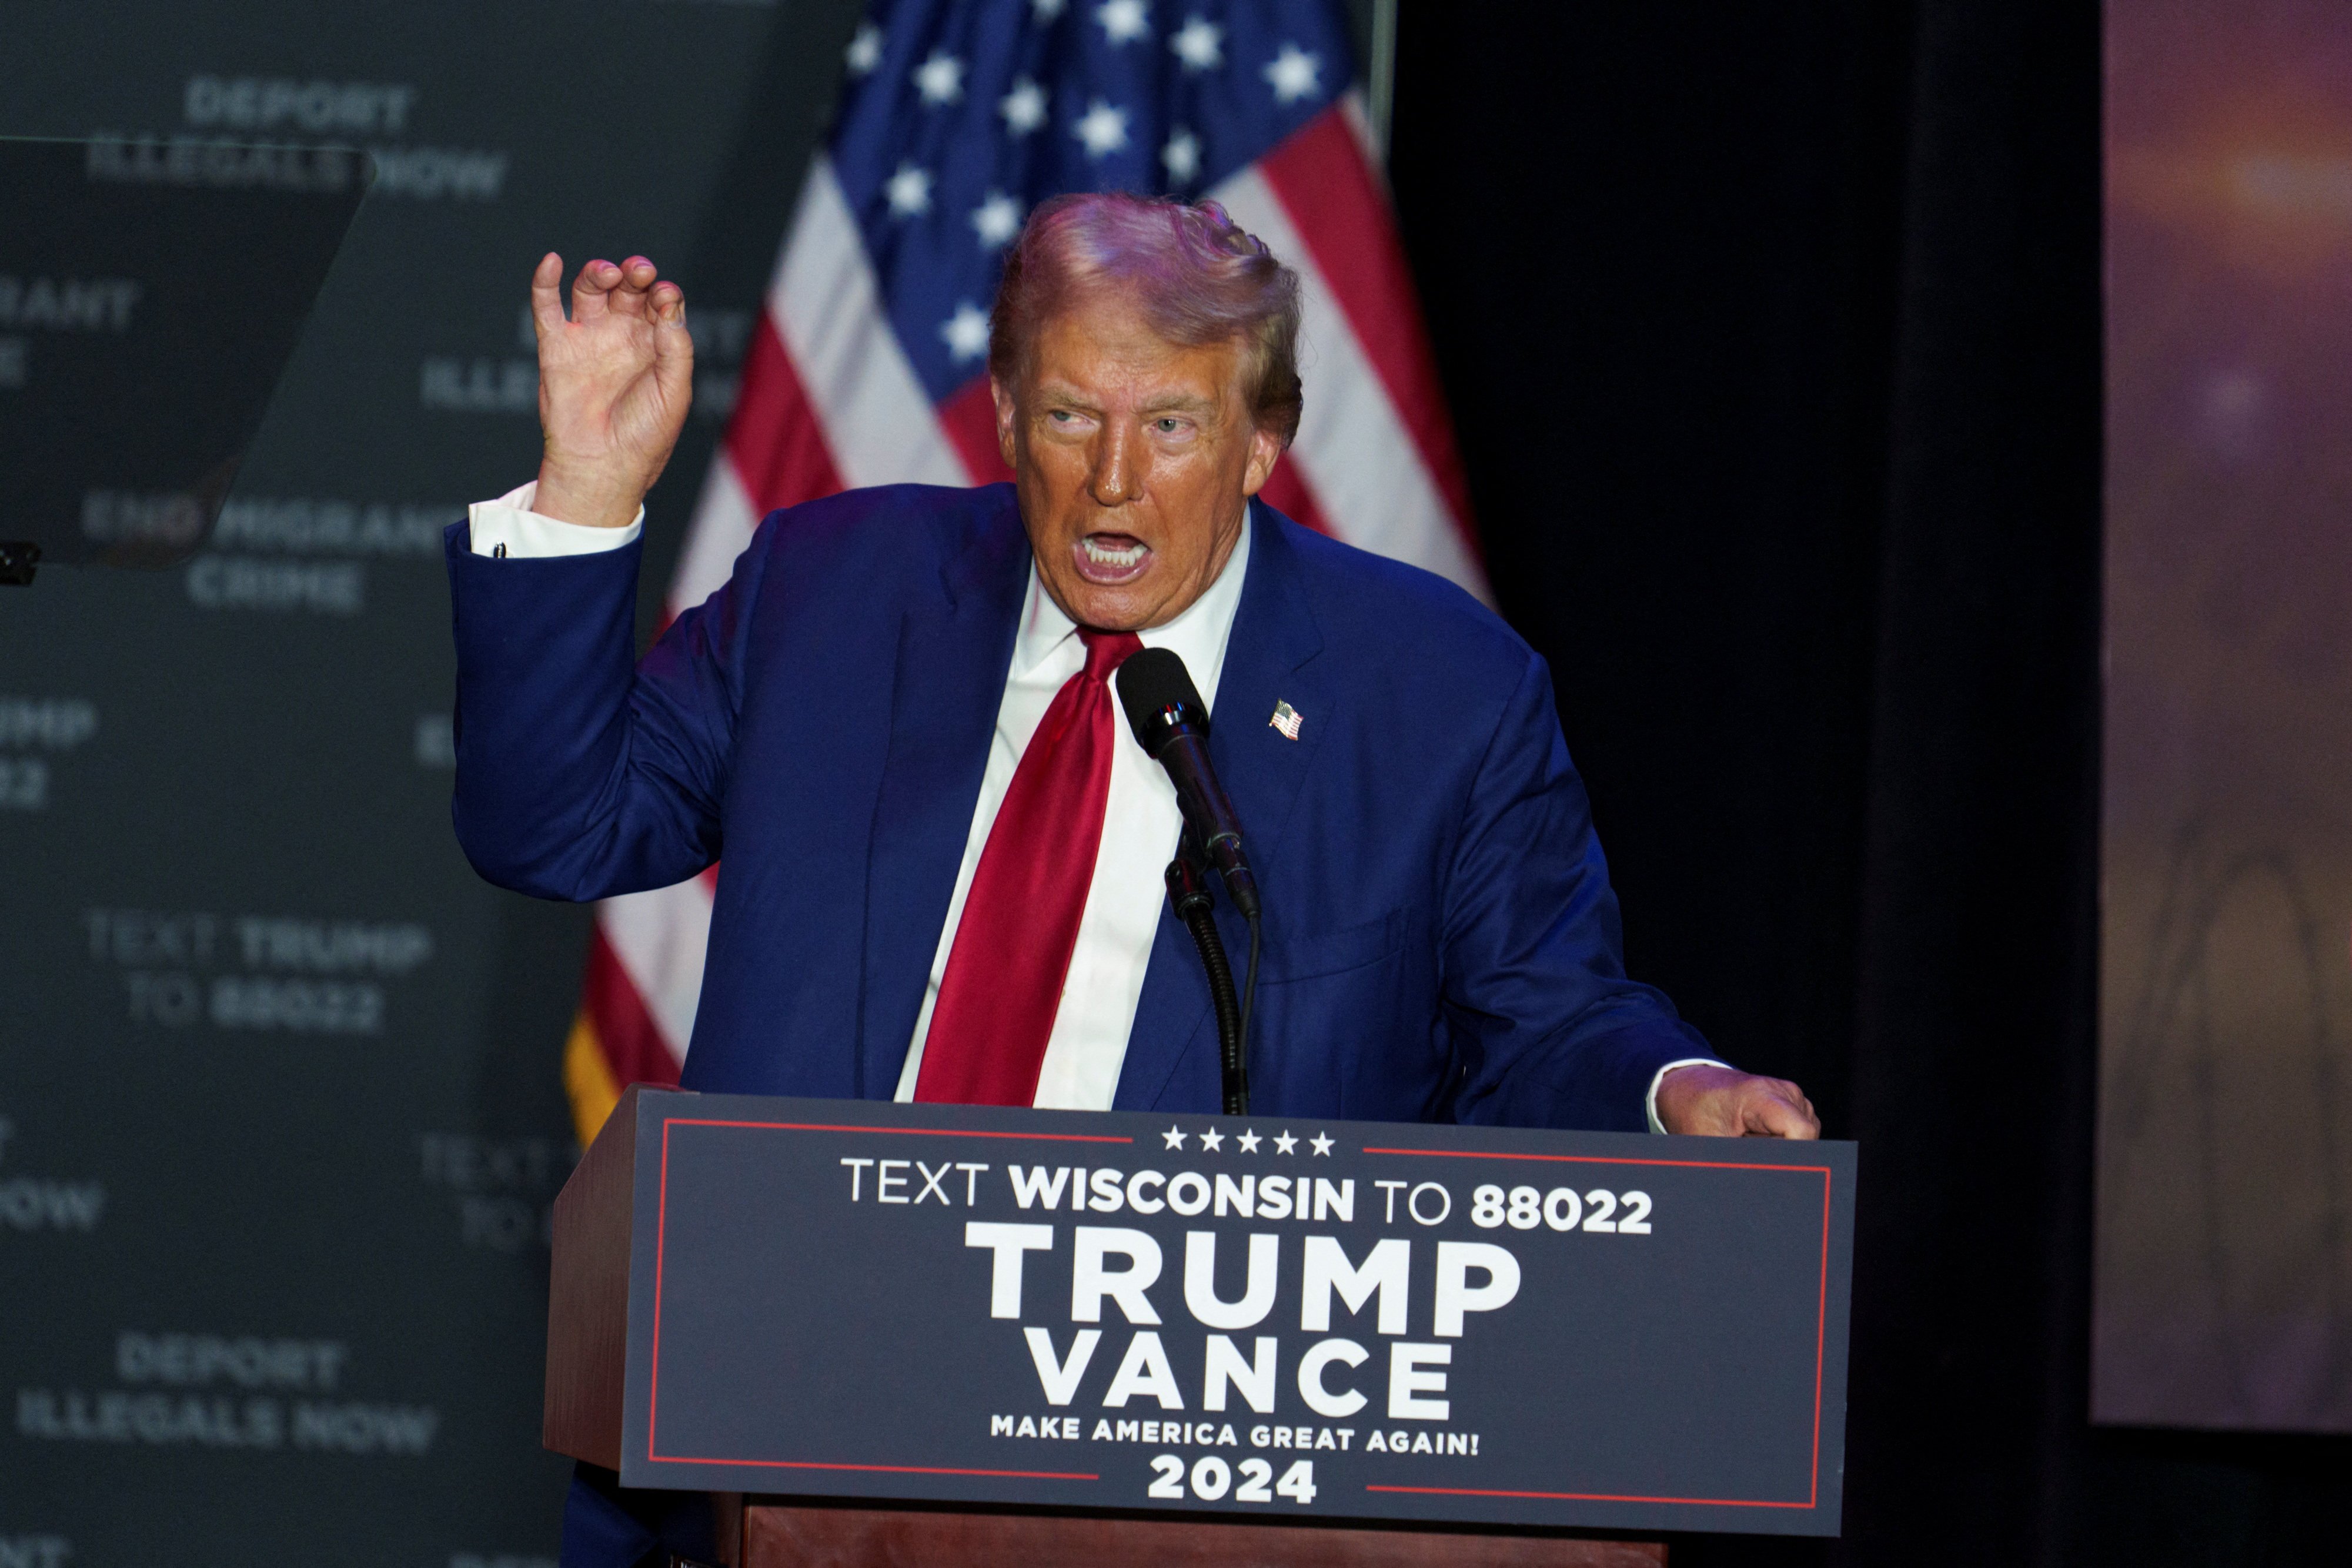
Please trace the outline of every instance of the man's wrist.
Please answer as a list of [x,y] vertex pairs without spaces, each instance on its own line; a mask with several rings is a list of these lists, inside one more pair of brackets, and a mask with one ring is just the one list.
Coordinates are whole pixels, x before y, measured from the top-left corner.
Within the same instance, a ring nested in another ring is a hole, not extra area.
[[572,473],[553,462],[543,462],[537,479],[535,498],[530,509],[538,515],[577,526],[607,528],[625,528],[641,515],[643,497],[629,486]]
[[1694,1067],[1714,1067],[1732,1071],[1727,1064],[1712,1058],[1685,1058],[1670,1061],[1660,1068],[1654,1075],[1645,1096],[1645,1109],[1648,1130],[1654,1134],[1665,1134],[1669,1130],[1664,1124],[1658,1113],[1658,1101],[1660,1090],[1669,1075],[1680,1070]]

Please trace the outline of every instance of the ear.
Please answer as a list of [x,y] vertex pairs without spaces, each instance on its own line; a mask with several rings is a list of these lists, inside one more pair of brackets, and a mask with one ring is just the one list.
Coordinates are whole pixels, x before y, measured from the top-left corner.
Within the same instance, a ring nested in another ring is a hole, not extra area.
[[1263,428],[1254,428],[1251,437],[1249,457],[1244,478],[1243,489],[1245,496],[1255,497],[1269,479],[1286,446],[1279,434]]
[[1000,380],[992,375],[990,383],[1002,458],[1008,468],[1017,468],[1015,441],[1017,408],[1014,393]]

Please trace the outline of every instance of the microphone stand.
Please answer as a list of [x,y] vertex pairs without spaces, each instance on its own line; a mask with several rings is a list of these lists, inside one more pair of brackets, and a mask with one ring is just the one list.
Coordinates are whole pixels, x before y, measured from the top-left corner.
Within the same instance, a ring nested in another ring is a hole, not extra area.
[[[1207,879],[1194,861],[1181,849],[1165,871],[1165,881],[1171,906],[1193,937],[1206,971],[1220,1038],[1223,1112],[1230,1116],[1248,1114],[1246,1039],[1249,1009],[1236,994],[1231,965],[1212,915],[1213,897]],[[1247,1001],[1253,1005],[1259,942],[1258,921],[1252,919]]]

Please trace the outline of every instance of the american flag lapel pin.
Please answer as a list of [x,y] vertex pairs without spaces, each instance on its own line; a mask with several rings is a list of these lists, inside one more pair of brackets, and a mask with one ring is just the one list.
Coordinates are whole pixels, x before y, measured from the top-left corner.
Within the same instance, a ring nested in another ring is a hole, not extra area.
[[1303,716],[1286,701],[1277,701],[1269,724],[1286,738],[1295,741],[1298,739]]

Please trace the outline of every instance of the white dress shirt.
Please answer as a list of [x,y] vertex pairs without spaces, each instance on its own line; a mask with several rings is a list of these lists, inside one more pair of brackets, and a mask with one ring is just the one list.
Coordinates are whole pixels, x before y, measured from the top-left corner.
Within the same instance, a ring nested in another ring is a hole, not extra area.
[[631,524],[620,528],[600,528],[566,522],[532,512],[537,491],[535,479],[492,501],[475,503],[468,508],[470,551],[477,555],[533,558],[596,553],[622,548],[640,538],[645,514],[642,504]]
[[[1181,820],[1172,783],[1136,742],[1122,717],[1115,716],[1115,742],[1100,847],[1033,1103],[1041,1108],[1105,1110],[1111,1108],[1165,899],[1164,871],[1180,837]],[[961,914],[991,829],[1032,736],[1060,688],[1084,667],[1085,651],[1076,626],[1045,591],[1033,564],[981,790],[895,1098],[912,1101],[931,1019]],[[468,510],[473,553],[530,559],[622,549],[640,536],[644,513],[623,529],[578,526],[534,513],[535,482]],[[1171,649],[1181,658],[1213,719],[1219,679],[1248,562],[1251,526],[1245,516],[1243,533],[1222,573],[1200,599],[1168,624],[1137,633],[1144,647]],[[1646,1098],[1649,1127],[1663,1133],[1654,1105],[1665,1072],[1712,1058],[1673,1061],[1653,1077]]]
[[[1078,933],[1047,1045],[1034,1103],[1039,1107],[1104,1110],[1111,1106],[1166,894],[1163,873],[1179,841],[1182,820],[1170,776],[1138,746],[1122,715],[1113,714],[1115,739],[1101,839]],[[930,1022],[963,907],[988,836],[1030,739],[1059,689],[1084,667],[1085,649],[1076,624],[1044,590],[1033,563],[1010,666],[974,816],[896,1098],[912,1100]],[[1222,573],[1202,596],[1170,623],[1137,633],[1145,647],[1170,649],[1181,658],[1213,717],[1219,678],[1247,563],[1251,534],[1248,522]]]

